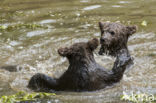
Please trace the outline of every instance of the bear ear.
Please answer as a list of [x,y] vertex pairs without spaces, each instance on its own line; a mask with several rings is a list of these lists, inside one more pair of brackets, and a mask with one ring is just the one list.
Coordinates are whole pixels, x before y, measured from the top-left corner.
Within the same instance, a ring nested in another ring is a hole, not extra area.
[[70,51],[70,49],[66,47],[64,48],[59,48],[58,50],[58,54],[61,56],[65,57],[71,54]]
[[99,43],[99,42],[97,38],[93,38],[92,40],[88,41],[88,45],[91,50],[92,51],[93,51],[98,47]]
[[128,36],[130,36],[135,33],[136,33],[137,29],[137,28],[136,24],[135,26],[127,26],[126,29],[127,27],[127,32]]
[[102,32],[104,26],[104,22],[99,22],[99,27]]

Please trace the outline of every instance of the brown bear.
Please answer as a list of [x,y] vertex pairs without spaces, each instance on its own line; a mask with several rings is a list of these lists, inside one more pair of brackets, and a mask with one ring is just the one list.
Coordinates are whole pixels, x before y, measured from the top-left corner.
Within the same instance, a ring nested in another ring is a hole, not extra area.
[[135,26],[126,26],[120,23],[106,22],[99,22],[100,32],[101,30],[101,35],[100,39],[101,47],[99,53],[101,56],[104,52],[105,53],[112,56],[116,56],[121,49],[127,49],[128,52],[127,42],[129,37],[130,36],[136,32],[137,27]]
[[33,76],[30,80],[27,87],[35,91],[47,92],[56,91],[89,91],[98,90],[106,87],[120,81],[126,68],[126,66],[129,62],[131,58],[130,57],[128,54],[126,49],[123,49],[118,52],[118,54],[116,58],[116,60],[112,69],[112,70],[105,69],[105,68],[101,66],[97,63],[96,62],[94,58],[93,51],[97,48],[99,43],[98,39],[95,38],[87,42],[83,42],[77,43],[74,44],[69,47],[62,48],[58,49],[58,51],[59,55],[67,58],[69,62],[69,66],[66,72],[64,72],[62,76],[59,78],[53,78],[48,76],[44,74],[38,73]]

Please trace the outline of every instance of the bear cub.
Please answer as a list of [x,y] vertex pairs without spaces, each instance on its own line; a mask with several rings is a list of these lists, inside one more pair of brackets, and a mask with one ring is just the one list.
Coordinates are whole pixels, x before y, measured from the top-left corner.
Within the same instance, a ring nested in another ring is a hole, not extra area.
[[128,43],[128,38],[133,34],[136,32],[137,28],[136,26],[126,26],[120,23],[106,22],[99,22],[99,26],[101,33],[100,41],[101,47],[99,53],[101,56],[104,52],[105,53],[112,56],[117,56],[118,52],[122,49],[127,49],[128,52],[127,41]]
[[131,59],[129,55],[125,49],[120,50],[117,55],[116,60],[112,69],[112,70],[105,69],[105,68],[101,66],[97,63],[96,62],[94,58],[93,51],[98,47],[99,43],[98,39],[95,38],[87,42],[83,42],[77,43],[74,44],[69,47],[59,48],[58,50],[58,54],[63,57],[65,57],[68,59],[69,63],[68,69],[64,73],[60,78],[53,78],[44,74],[38,73],[33,76],[30,80],[28,84],[28,87],[33,90],[36,91],[46,92],[57,91],[90,91],[102,89],[106,87],[107,86],[111,85],[120,81],[122,77],[127,65],[130,61]]

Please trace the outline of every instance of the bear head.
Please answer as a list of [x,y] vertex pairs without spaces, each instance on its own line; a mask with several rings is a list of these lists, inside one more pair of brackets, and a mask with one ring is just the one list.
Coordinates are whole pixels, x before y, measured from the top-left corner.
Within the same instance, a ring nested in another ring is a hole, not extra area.
[[77,43],[74,44],[69,47],[60,48],[58,49],[58,53],[60,56],[67,57],[67,58],[69,61],[70,62],[79,62],[77,63],[81,62],[90,61],[92,58],[93,60],[93,51],[98,47],[99,43],[98,39],[95,38],[87,42],[83,42]]
[[105,53],[112,56],[116,56],[118,51],[122,49],[126,49],[125,48],[127,49],[127,42],[129,37],[136,32],[137,28],[136,26],[126,26],[122,24],[118,23],[106,22],[99,22],[99,26],[101,33],[100,41],[101,47],[99,53],[101,56],[104,52]]

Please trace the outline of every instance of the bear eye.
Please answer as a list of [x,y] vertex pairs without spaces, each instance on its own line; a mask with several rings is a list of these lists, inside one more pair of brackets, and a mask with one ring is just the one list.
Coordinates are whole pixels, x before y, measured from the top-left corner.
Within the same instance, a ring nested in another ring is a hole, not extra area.
[[116,33],[114,31],[110,31],[110,34],[113,35]]

